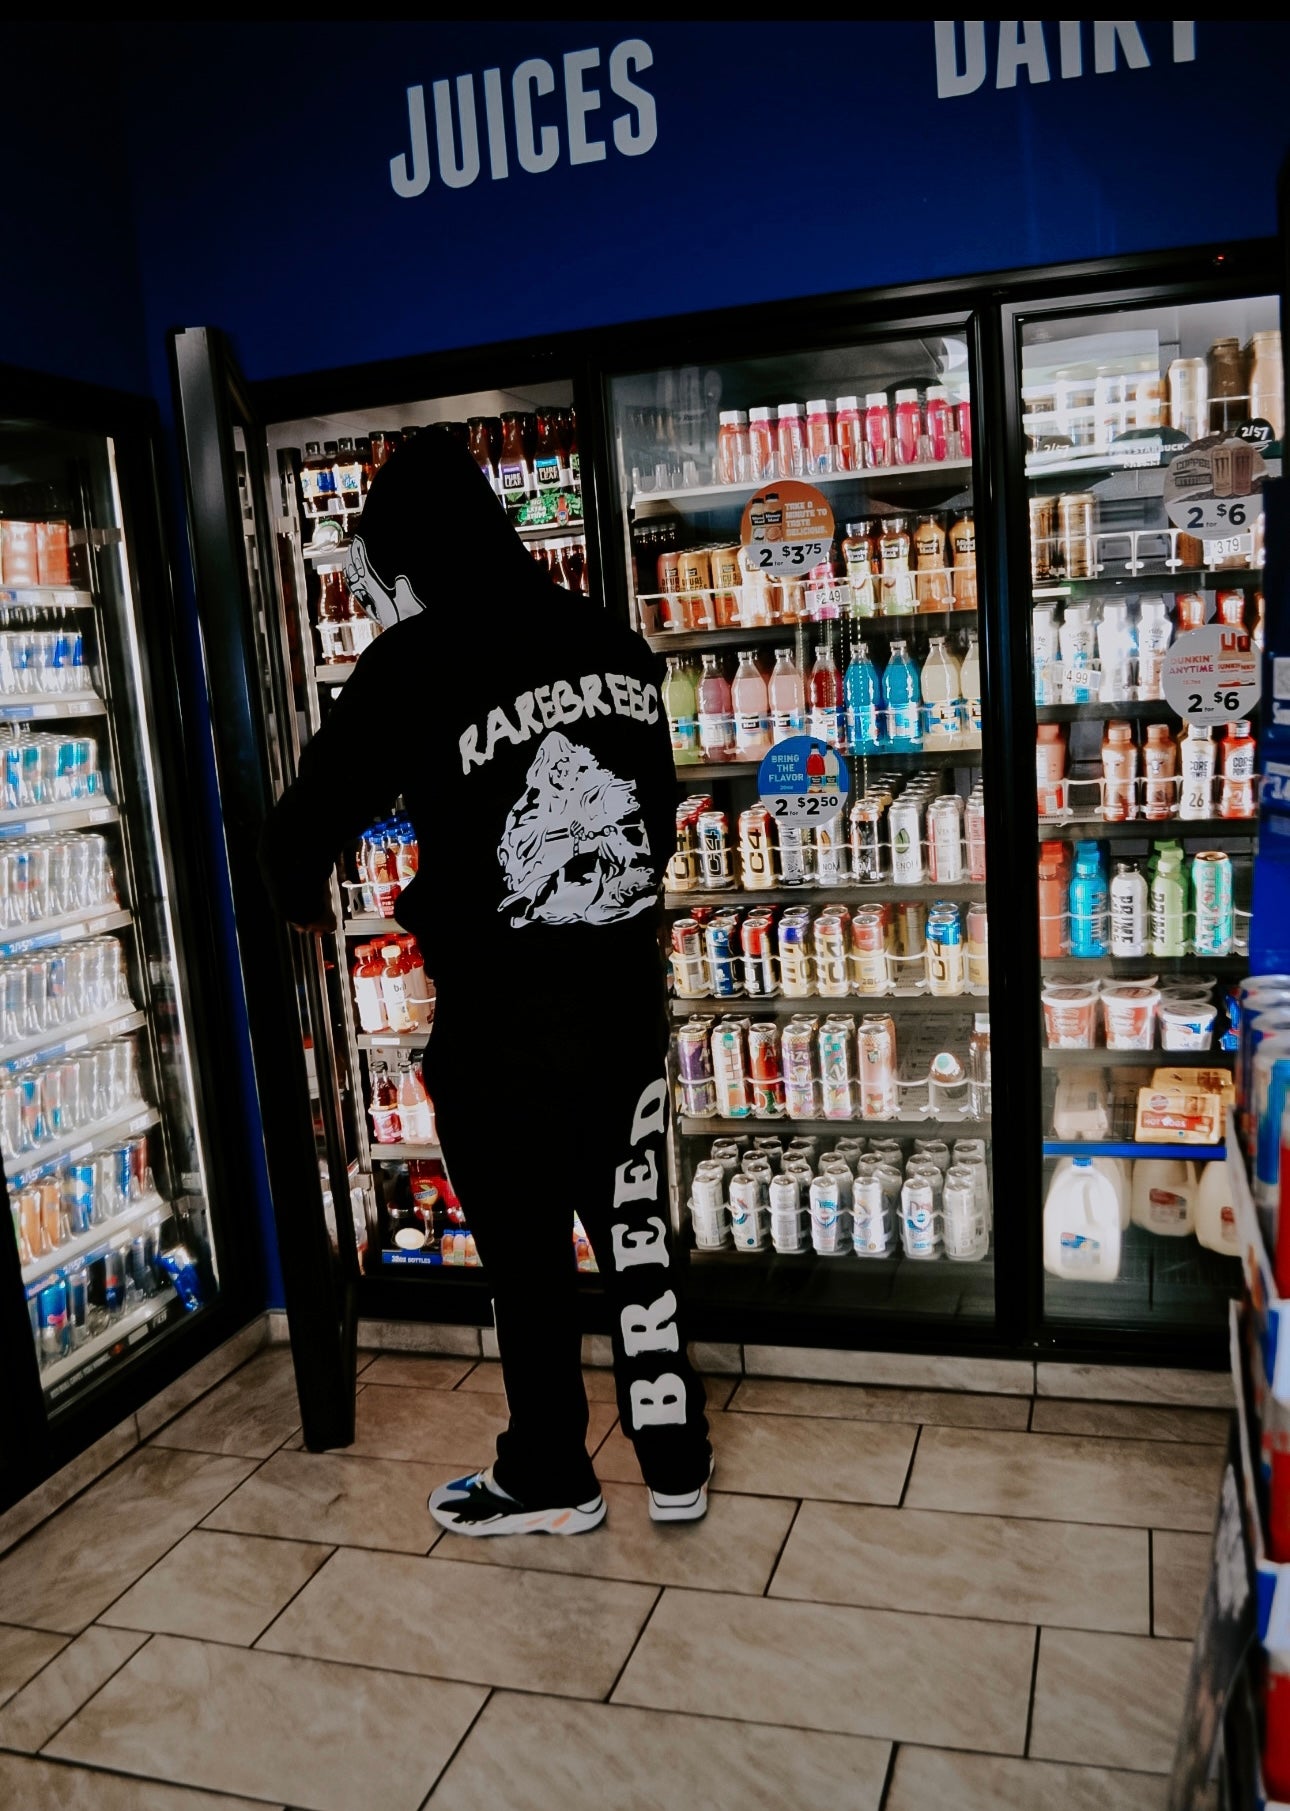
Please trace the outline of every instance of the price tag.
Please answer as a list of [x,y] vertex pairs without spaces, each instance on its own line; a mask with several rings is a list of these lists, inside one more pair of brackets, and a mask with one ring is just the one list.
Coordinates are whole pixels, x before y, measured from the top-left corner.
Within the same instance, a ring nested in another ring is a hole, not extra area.
[[[1220,543],[1228,555],[1243,552],[1243,541],[1252,534],[1263,510],[1262,487],[1267,469],[1254,439],[1234,436],[1230,439],[1194,442],[1176,455],[1165,474],[1164,501],[1169,522],[1175,527],[1208,543]],[[1206,552],[1209,560],[1226,557],[1211,545]]]
[[1261,689],[1261,661],[1247,634],[1232,626],[1216,623],[1180,635],[1164,658],[1162,676],[1164,695],[1171,708],[1187,721],[1204,725],[1245,718],[1258,702]]
[[741,524],[742,561],[747,571],[770,574],[805,574],[830,556],[835,524],[830,504],[817,488],[797,480],[786,480],[767,486],[753,496],[745,507]]
[[844,808],[849,785],[846,767],[835,749],[817,738],[803,735],[788,738],[774,746],[762,760],[758,774],[759,797],[777,823],[802,826],[830,824]]
[[1240,536],[1250,534],[1262,510],[1261,498],[1253,495],[1229,499],[1205,498],[1177,502],[1169,507],[1169,514],[1174,526],[1207,541],[1220,537],[1233,537],[1233,531],[1240,531],[1234,538],[1239,542]]

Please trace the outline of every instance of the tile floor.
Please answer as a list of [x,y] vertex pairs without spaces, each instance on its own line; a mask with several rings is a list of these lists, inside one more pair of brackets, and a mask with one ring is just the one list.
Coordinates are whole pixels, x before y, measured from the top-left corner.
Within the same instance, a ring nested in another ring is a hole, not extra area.
[[846,1811],[1160,1811],[1202,1591],[1227,1417],[1211,1407],[991,1394],[917,1388],[724,1375],[709,1378],[718,1470],[705,1523],[655,1529],[605,1372],[588,1372],[592,1438],[611,1514],[605,1527],[577,1540],[440,1537],[423,1505],[435,1481],[487,1462],[505,1411],[497,1365],[465,1356],[364,1355],[354,1447],[318,1456],[301,1449],[288,1352],[270,1346],[179,1415],[0,1559],[0,1802],[38,1811],[228,1811],[266,1805],[308,1811],[615,1811],[687,1802],[722,1811],[831,1803]]

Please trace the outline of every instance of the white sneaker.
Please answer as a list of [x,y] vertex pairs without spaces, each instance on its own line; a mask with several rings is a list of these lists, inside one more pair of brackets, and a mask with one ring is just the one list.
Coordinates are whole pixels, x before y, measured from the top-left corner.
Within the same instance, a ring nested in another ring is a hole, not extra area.
[[695,1491],[678,1494],[668,1494],[649,1489],[649,1515],[653,1522],[674,1522],[697,1521],[706,1515],[708,1504],[708,1488],[715,1466],[715,1457],[710,1457],[708,1477]]
[[529,1509],[495,1485],[491,1468],[450,1482],[437,1488],[428,1499],[429,1514],[443,1527],[456,1534],[474,1537],[531,1533],[566,1535],[583,1533],[598,1526],[605,1518],[606,1508],[602,1494],[581,1505]]

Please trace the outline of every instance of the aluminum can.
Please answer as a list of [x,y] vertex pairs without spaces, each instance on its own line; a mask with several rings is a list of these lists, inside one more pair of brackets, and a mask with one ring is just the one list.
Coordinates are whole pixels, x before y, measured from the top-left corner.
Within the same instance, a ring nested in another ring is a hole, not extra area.
[[925,877],[922,840],[921,813],[916,801],[904,796],[894,802],[888,813],[888,824],[891,853],[891,871],[893,884],[900,885],[921,883]]
[[708,1019],[690,1020],[678,1028],[676,1042],[682,1113],[690,1117],[703,1118],[716,1116],[717,1104]]
[[984,799],[980,793],[974,790],[967,801],[964,816],[968,877],[972,882],[984,882],[987,877],[986,838]]
[[983,901],[972,902],[968,910],[966,928],[966,975],[968,987],[986,992],[989,984],[987,907]]
[[882,836],[883,805],[880,800],[866,795],[855,802],[849,815],[849,832],[852,878],[860,884],[878,883],[883,879],[885,847]]
[[836,823],[832,825],[820,825],[813,833],[813,861],[816,883],[822,886],[837,885],[844,879],[841,846],[838,839],[838,828]]
[[699,883],[701,866],[697,833],[693,812],[688,803],[677,808],[676,819],[676,843],[665,874],[665,886],[669,891],[683,892],[693,890]]
[[792,997],[806,997],[812,992],[811,962],[807,943],[809,924],[808,914],[786,913],[779,923],[778,937],[780,984],[784,995]]
[[796,1176],[782,1174],[772,1179],[770,1187],[770,1229],[772,1244],[777,1252],[788,1255],[804,1252],[806,1244],[801,1203],[801,1188]]
[[987,1255],[990,1232],[978,1202],[972,1169],[955,1166],[946,1173],[942,1199],[943,1238],[946,1257],[954,1261],[978,1261]]
[[691,1205],[708,1213],[718,1213],[724,1204],[725,1174],[721,1165],[706,1159],[696,1167],[691,1186]]
[[732,879],[726,817],[724,811],[706,810],[699,814],[697,821],[702,887],[710,890],[728,888]]
[[925,953],[926,908],[920,902],[907,902],[900,904],[896,922],[900,954],[904,959],[922,958]]
[[819,1032],[818,1041],[820,1065],[820,1094],[822,1117],[835,1119],[851,1119],[855,1113],[851,1022],[847,1020],[826,1020]]
[[888,1256],[894,1244],[894,1230],[889,1201],[877,1172],[858,1179],[854,1183],[852,1234],[855,1254],[862,1257]]
[[700,1249],[719,1249],[725,1244],[728,1219],[725,1202],[719,1189],[714,1206],[701,1203],[698,1197],[696,1180],[696,1194],[691,1198],[690,1211],[696,1247]]
[[746,918],[741,928],[742,961],[745,992],[751,996],[768,997],[778,993],[774,954],[774,920],[771,912],[759,910]]
[[1273,1033],[1263,1036],[1253,1058],[1251,1108],[1253,1116],[1255,1145],[1254,1196],[1262,1207],[1276,1208],[1279,1198],[1281,1120],[1290,1094],[1290,1035]]
[[940,1220],[935,1207],[935,1196],[932,1183],[925,1177],[915,1176],[906,1179],[902,1186],[900,1223],[902,1244],[906,1256],[912,1259],[934,1259],[941,1251]]
[[671,928],[671,961],[675,990],[678,996],[689,998],[703,997],[709,990],[704,928],[692,917],[673,920]]
[[801,827],[779,823],[777,830],[779,856],[780,880],[786,886],[805,884],[810,876],[807,842]]
[[1192,867],[1193,947],[1197,956],[1225,956],[1231,953],[1234,935],[1233,872],[1230,857],[1222,852],[1200,852],[1195,856]]
[[114,1151],[105,1149],[94,1160],[95,1175],[94,1192],[94,1225],[102,1224],[122,1211],[128,1199],[121,1196],[118,1190],[118,1173]]
[[818,1176],[811,1181],[809,1193],[811,1237],[814,1250],[821,1256],[841,1255],[850,1249],[851,1240],[841,1212],[841,1193],[837,1177]]
[[765,1214],[761,1203],[758,1178],[741,1175],[731,1178],[729,1189],[730,1232],[736,1249],[754,1251],[763,1249],[765,1242]]
[[94,833],[71,839],[73,846],[70,863],[73,885],[81,879],[83,858],[84,892],[83,903],[88,906],[114,904],[116,900],[105,838],[101,834]]
[[147,1134],[138,1134],[125,1141],[129,1153],[132,1193],[133,1199],[142,1199],[153,1191],[154,1186],[149,1158],[149,1146]]
[[965,965],[960,914],[957,905],[937,903],[928,912],[926,956],[928,989],[933,995],[948,996],[962,994],[965,983]]
[[742,811],[738,819],[738,830],[741,884],[747,890],[771,889],[775,884],[773,848],[771,838],[771,815],[765,806],[757,805]]
[[781,1037],[781,1059],[787,1114],[793,1119],[814,1119],[820,1117],[820,1086],[816,1064],[815,1042],[816,1020],[809,1018],[792,1021],[784,1028]]
[[863,1119],[892,1119],[898,1114],[897,1052],[895,1019],[889,1014],[864,1016],[859,1027],[857,1037],[860,1114]]
[[865,1141],[863,1137],[839,1136],[834,1142],[833,1153],[845,1158],[854,1170],[856,1162],[865,1154]]
[[738,924],[723,916],[712,920],[704,927],[705,950],[709,990],[715,998],[732,998],[740,991],[738,951]]
[[754,1115],[761,1118],[780,1117],[785,1112],[785,1090],[781,1064],[780,1027],[776,1021],[751,1023],[748,1034],[749,1068],[752,1085],[752,1106]]
[[927,820],[929,878],[940,883],[960,882],[964,876],[963,847],[963,803],[957,794],[938,796],[928,807]]
[[838,911],[831,908],[818,916],[813,926],[813,940],[817,990],[820,995],[830,997],[844,996],[850,992],[847,958],[848,918],[844,907]]
[[744,1021],[727,1019],[719,1022],[712,1031],[711,1043],[718,1116],[724,1118],[742,1118],[752,1114],[747,1069]]
[[769,1207],[769,1190],[774,1171],[769,1160],[763,1155],[753,1152],[745,1155],[741,1163],[739,1174],[756,1184],[758,1204],[764,1208]]
[[1044,581],[1054,576],[1057,568],[1056,554],[1057,548],[1055,531],[1056,517],[1055,499],[1049,496],[1031,498],[1029,502],[1032,581]]
[[55,1272],[46,1282],[40,1291],[38,1301],[38,1313],[41,1361],[43,1365],[52,1364],[62,1357],[68,1348],[67,1295],[66,1281],[61,1272]]
[[99,1287],[102,1305],[110,1316],[115,1316],[124,1308],[126,1299],[126,1275],[123,1257],[123,1248],[119,1247],[108,1250],[101,1262],[101,1279]]
[[89,1285],[88,1270],[82,1262],[64,1272],[67,1291],[67,1328],[68,1344],[73,1348],[83,1343],[88,1335]]
[[95,1169],[93,1161],[78,1160],[65,1165],[62,1172],[62,1199],[73,1235],[88,1231],[94,1223]]
[[730,1138],[714,1139],[711,1149],[709,1161],[719,1163],[727,1177],[738,1170],[741,1156],[742,1144],[740,1139]]
[[820,1159],[819,1174],[837,1179],[841,1192],[841,1207],[844,1215],[850,1215],[853,1203],[854,1175],[846,1158],[834,1153],[827,1153]]

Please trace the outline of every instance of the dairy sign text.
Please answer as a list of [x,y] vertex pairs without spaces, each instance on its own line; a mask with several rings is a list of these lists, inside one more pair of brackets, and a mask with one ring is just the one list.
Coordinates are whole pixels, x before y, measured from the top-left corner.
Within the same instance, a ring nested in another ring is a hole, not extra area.
[[[1002,21],[997,23],[997,44],[993,73],[991,69],[985,21],[934,21],[935,62],[938,99],[955,98],[976,92],[990,81],[999,91],[1034,84],[1151,68],[1152,58],[1138,22]],[[1195,21],[1148,22],[1150,27],[1170,26],[1170,57],[1156,53],[1156,62],[1190,63],[1196,60]]]

